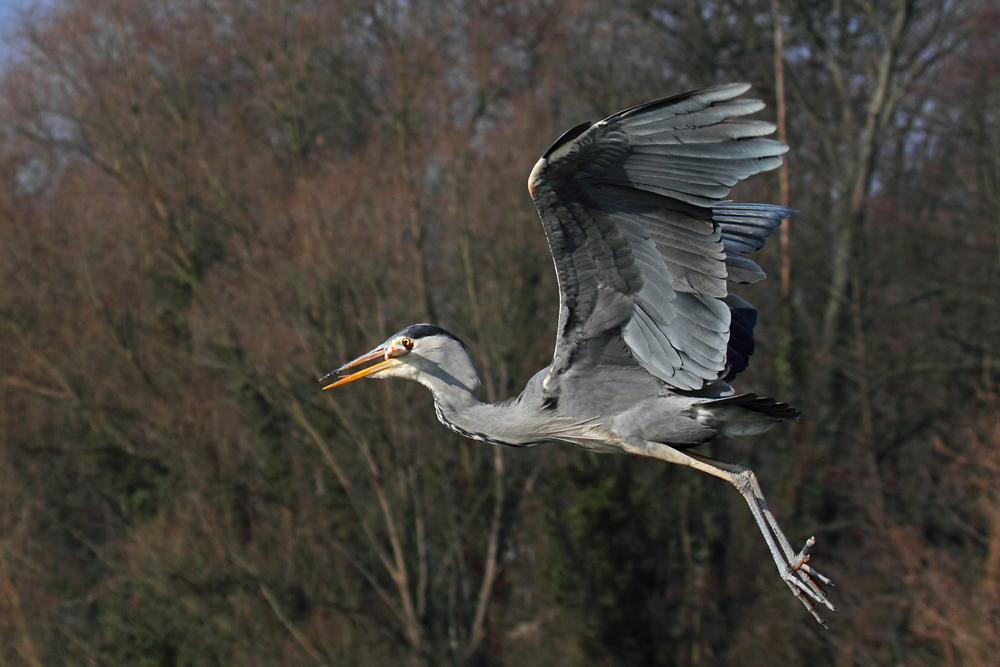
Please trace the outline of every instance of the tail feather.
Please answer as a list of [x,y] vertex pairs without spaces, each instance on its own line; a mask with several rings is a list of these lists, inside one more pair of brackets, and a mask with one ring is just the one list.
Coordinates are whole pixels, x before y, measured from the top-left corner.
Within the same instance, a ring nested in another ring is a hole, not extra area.
[[705,413],[714,421],[721,434],[725,436],[737,436],[752,435],[767,432],[779,423],[785,421],[798,421],[801,417],[801,413],[790,405],[768,397],[764,397],[751,393],[747,393],[705,402],[699,406],[699,411]]
[[745,393],[712,401],[712,405],[737,405],[782,420],[798,421],[802,416],[800,411],[786,403],[780,402],[773,398],[760,396],[753,393]]

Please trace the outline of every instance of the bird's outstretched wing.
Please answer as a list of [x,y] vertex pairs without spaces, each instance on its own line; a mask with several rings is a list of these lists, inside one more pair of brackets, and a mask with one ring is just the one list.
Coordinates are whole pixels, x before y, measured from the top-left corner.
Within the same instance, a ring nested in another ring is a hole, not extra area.
[[675,389],[694,391],[743,369],[752,350],[756,310],[742,298],[728,294],[726,279],[749,283],[763,278],[763,271],[743,254],[757,249],[791,211],[778,206],[722,202],[734,184],[751,175],[778,167],[788,146],[762,137],[775,130],[773,123],[742,118],[763,108],[762,101],[736,98],[751,87],[747,84],[729,84],[671,97],[625,110],[597,123],[577,126],[558,139],[534,167],[528,183],[545,231],[556,268],[560,292],[560,312],[555,353],[550,373],[562,373],[587,354],[594,354],[594,342],[620,335],[636,363]]

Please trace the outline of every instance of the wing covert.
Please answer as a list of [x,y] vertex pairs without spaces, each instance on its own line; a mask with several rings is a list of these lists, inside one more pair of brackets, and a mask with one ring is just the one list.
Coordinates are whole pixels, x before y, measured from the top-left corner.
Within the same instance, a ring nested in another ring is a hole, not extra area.
[[748,84],[729,84],[668,98],[624,110],[598,123],[579,125],[561,136],[536,164],[529,178],[529,189],[538,209],[554,260],[560,291],[560,313],[552,372],[563,373],[578,356],[619,335],[637,364],[675,389],[693,391],[743,370],[752,351],[756,311],[743,299],[728,294],[726,280],[754,283],[764,274],[745,254],[759,248],[791,210],[764,204],[721,202],[735,184],[748,176],[780,166],[786,145],[762,137],[774,131],[774,124],[742,118],[763,108],[762,101],[735,98],[750,89]]

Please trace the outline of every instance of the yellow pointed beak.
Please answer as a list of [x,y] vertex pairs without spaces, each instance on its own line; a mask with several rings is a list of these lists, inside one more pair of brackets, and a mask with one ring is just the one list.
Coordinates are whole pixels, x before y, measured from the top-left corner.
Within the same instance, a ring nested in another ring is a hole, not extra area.
[[[339,376],[338,380],[328,385],[323,387],[324,390],[352,382],[389,367],[394,363],[390,352],[383,345],[374,350],[342,366],[323,377],[320,381],[324,382],[334,376]],[[346,372],[360,366],[365,366],[354,372]],[[363,365],[376,360],[380,361],[369,366]]]

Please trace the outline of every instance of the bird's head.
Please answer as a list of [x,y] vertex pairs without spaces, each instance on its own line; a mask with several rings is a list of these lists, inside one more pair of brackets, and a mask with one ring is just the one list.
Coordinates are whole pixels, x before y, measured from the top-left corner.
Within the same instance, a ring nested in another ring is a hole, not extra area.
[[479,379],[465,345],[454,335],[436,326],[427,324],[416,324],[405,328],[392,336],[376,348],[333,371],[322,378],[321,383],[337,377],[335,381],[323,387],[329,389],[366,377],[379,379],[400,378],[415,380],[436,392],[450,387],[459,388],[472,392],[478,387]]

